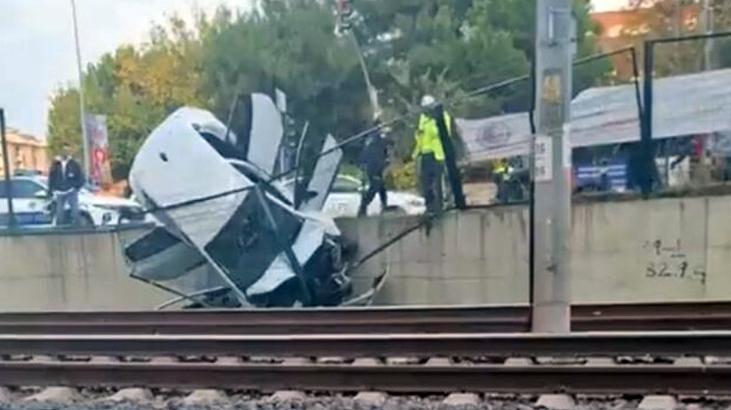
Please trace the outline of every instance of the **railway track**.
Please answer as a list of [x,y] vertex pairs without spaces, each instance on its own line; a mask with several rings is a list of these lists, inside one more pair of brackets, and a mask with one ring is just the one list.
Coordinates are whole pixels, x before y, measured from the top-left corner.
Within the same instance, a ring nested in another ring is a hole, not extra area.
[[460,392],[535,394],[560,392],[572,394],[640,394],[664,393],[694,395],[726,395],[731,393],[731,366],[619,365],[608,366],[570,365],[511,366],[507,365],[380,365],[325,364],[315,365],[176,363],[161,364],[139,363],[90,364],[74,362],[44,363],[0,363],[0,380],[9,381],[16,385],[86,386],[168,388],[207,388],[244,390],[268,392],[294,389],[324,393],[339,392],[380,391],[391,393],[443,393]]
[[269,392],[293,389],[317,393],[377,391],[400,394],[444,394],[461,392],[509,394],[638,395],[658,394],[702,396],[731,396],[731,303],[706,303],[586,305],[574,306],[573,325],[577,332],[569,335],[530,334],[528,330],[528,308],[523,306],[227,311],[121,312],[102,313],[58,312],[0,314],[0,402],[4,386],[14,389],[30,386],[64,386],[121,389],[131,387],[174,389],[218,389],[234,393],[244,391]]
[[[255,310],[124,312],[42,312],[0,313],[0,334],[268,334],[285,334],[448,333],[521,332],[530,330],[529,309],[526,305],[506,305],[501,306],[352,308],[348,309]],[[572,328],[576,331],[640,330],[645,331],[677,330],[718,330],[731,329],[731,302],[695,302],[689,303],[616,304],[574,305],[573,310]]]
[[377,391],[400,393],[426,393],[475,392],[508,393],[635,394],[664,393],[694,395],[731,395],[731,363],[723,358],[731,358],[731,332],[611,332],[562,335],[507,334],[312,335],[283,336],[279,335],[32,335],[0,336],[0,385],[123,387],[208,388],[265,391],[296,389],[319,392]]
[[297,357],[385,358],[390,357],[413,357],[426,359],[436,357],[497,358],[520,357],[606,357],[627,356],[638,357],[731,356],[731,331],[714,331],[710,332],[625,332],[579,333],[563,335],[520,333],[496,334],[397,334],[293,335],[0,335],[0,355],[23,355],[145,357],[219,357],[224,356],[247,357],[255,356],[276,358]]

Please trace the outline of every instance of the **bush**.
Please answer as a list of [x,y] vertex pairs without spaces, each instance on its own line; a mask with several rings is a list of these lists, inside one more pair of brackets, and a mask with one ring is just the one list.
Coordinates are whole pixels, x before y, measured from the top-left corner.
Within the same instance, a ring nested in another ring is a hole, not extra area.
[[386,182],[389,187],[400,190],[411,190],[416,189],[417,185],[416,164],[414,161],[410,161],[403,164],[391,166],[386,176]]

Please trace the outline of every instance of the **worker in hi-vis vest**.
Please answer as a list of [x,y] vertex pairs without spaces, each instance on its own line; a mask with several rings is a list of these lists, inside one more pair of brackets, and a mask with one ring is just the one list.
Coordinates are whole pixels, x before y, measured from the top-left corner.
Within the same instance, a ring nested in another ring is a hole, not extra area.
[[[425,112],[419,117],[417,129],[415,135],[415,146],[412,157],[416,160],[419,171],[421,190],[426,203],[427,212],[433,213],[440,212],[443,204],[442,181],[444,170],[445,153],[440,139],[438,127],[434,116],[435,98],[426,94],[421,101],[421,105]],[[452,133],[451,116],[444,110],[444,120],[450,137]]]

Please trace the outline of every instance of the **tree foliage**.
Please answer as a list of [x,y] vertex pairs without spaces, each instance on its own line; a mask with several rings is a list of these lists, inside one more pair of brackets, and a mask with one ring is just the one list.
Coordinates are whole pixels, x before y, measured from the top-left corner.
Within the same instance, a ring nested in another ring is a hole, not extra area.
[[[633,41],[634,45],[641,51],[643,42],[648,39],[674,37],[704,33],[708,30],[704,17],[703,2],[695,0],[632,0],[629,5],[634,9],[627,21],[622,34]],[[706,40],[689,41],[660,44],[655,47],[655,73],[660,76],[675,75],[700,71],[704,70]],[[709,0],[710,16],[710,26],[716,33],[731,29],[731,2],[724,0]],[[728,57],[731,50],[731,42],[727,39],[716,39],[711,52],[711,68],[731,67],[731,58]]]
[[[139,47],[127,45],[118,48],[115,52],[102,56],[98,62],[89,65],[85,71],[84,84],[87,112],[107,115],[109,132],[113,177],[125,178],[132,160],[144,139],[160,121],[173,110],[183,105],[207,106],[207,102],[200,92],[201,74],[201,45],[195,30],[189,29],[181,19],[171,18],[167,27],[156,26],[151,30],[149,43]],[[79,121],[78,89],[73,86],[59,89],[52,99],[49,117],[48,135],[51,149],[55,153],[65,142],[69,142],[80,153],[81,129]]]
[[[420,98],[427,93],[447,102],[454,115],[479,116],[528,108],[531,88],[527,81],[515,88],[476,98],[464,98],[470,90],[529,72],[533,52],[534,0],[355,0],[350,33],[338,32],[331,2],[314,0],[262,0],[257,10],[244,14],[221,8],[212,16],[199,15],[193,28],[174,17],[165,25],[152,28],[148,42],[140,46],[124,45],[86,68],[84,85],[89,112],[108,115],[114,177],[124,177],[141,142],[166,115],[184,104],[212,109],[220,118],[225,118],[236,95],[259,91],[271,94],[276,87],[288,94],[288,112],[297,128],[310,121],[310,136],[321,137],[330,132],[341,140],[369,126],[373,115],[356,47],[358,43],[374,86],[378,91],[385,121],[417,110]],[[78,90],[71,86],[60,88],[51,100],[48,134],[53,151],[65,141],[79,141]],[[575,0],[581,56],[595,51],[586,0]],[[390,133],[396,144],[397,156],[406,157],[413,139],[413,120],[395,124]],[[583,82],[592,83],[609,69],[604,65],[588,71]],[[346,151],[346,159],[356,157],[357,145]],[[243,116],[236,116],[233,126],[240,127]]]

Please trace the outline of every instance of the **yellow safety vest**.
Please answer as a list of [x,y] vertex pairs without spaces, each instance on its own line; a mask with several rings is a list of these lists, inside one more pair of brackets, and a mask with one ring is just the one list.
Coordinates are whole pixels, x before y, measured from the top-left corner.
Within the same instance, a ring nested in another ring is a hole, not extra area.
[[[424,154],[433,153],[436,161],[444,161],[445,157],[444,150],[439,135],[438,127],[434,118],[425,114],[421,114],[415,136],[415,148],[412,156],[415,160],[419,156]],[[444,119],[448,132],[451,137],[451,117],[445,110],[444,115]]]
[[504,174],[508,172],[508,165],[506,161],[502,160],[497,160],[495,163],[494,169],[493,169],[495,174]]

